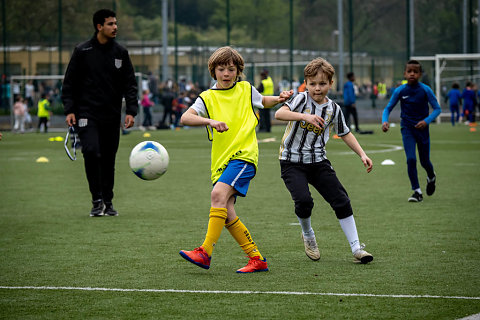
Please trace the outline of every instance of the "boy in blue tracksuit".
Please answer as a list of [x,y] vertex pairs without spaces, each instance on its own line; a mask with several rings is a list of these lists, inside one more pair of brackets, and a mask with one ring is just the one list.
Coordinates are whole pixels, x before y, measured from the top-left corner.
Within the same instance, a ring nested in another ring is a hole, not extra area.
[[358,123],[358,116],[356,106],[356,99],[355,90],[354,86],[355,76],[353,72],[348,72],[347,77],[348,81],[344,85],[343,95],[344,101],[345,115],[345,119],[350,129],[350,115],[352,115],[354,120],[355,130],[357,132],[361,132]]
[[445,97],[446,102],[448,99],[451,113],[451,121],[453,127],[457,121],[458,123],[459,119],[459,110],[461,103],[462,95],[459,89],[459,84],[457,83],[453,83],[452,88],[447,94],[446,99]]
[[[430,160],[430,144],[429,129],[428,125],[440,114],[441,108],[432,90],[426,85],[418,81],[422,75],[422,68],[419,62],[415,60],[411,60],[407,62],[404,73],[407,83],[400,86],[395,90],[389,102],[383,111],[382,120],[382,130],[386,133],[389,129],[389,124],[388,120],[390,113],[400,99],[401,106],[401,131],[404,148],[406,154],[408,174],[414,194],[407,200],[410,202],[419,202],[423,200],[423,196],[419,184],[416,165],[416,147],[417,145],[421,165],[427,171],[427,182],[426,191],[429,196],[433,194],[435,190],[436,177],[433,166]],[[429,115],[429,104],[433,107],[433,112]]]

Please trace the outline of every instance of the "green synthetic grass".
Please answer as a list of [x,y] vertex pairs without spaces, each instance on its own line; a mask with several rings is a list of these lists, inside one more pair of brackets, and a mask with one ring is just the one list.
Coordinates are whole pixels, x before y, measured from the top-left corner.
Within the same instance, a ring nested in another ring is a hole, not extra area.
[[[411,194],[403,150],[395,150],[401,143],[400,127],[393,128],[385,135],[378,126],[363,126],[376,132],[372,135],[355,135],[374,162],[374,170],[368,175],[360,161],[341,140],[330,139],[327,148],[328,156],[351,198],[360,238],[376,259],[369,265],[353,265],[349,246],[332,210],[314,190],[315,207],[312,220],[322,254],[320,262],[310,261],[305,255],[291,199],[280,177],[277,153],[284,126],[273,126],[273,133],[258,133],[258,140],[276,138],[275,142],[260,143],[259,169],[246,198],[238,198],[236,211],[248,228],[269,264],[270,272],[253,274],[236,274],[235,270],[245,265],[247,259],[228,232],[224,231],[215,249],[210,270],[203,270],[183,260],[177,252],[182,249],[190,250],[202,243],[206,230],[210,200],[210,146],[204,129],[154,131],[149,139],[137,131],[122,137],[117,157],[114,205],[121,214],[117,217],[89,218],[90,199],[81,156],[74,163],[67,158],[61,142],[49,142],[48,137],[65,136],[61,133],[16,135],[5,131],[0,147],[0,309],[1,319],[251,319],[456,319],[480,312],[480,242],[479,201],[480,131],[470,133],[467,126],[431,125],[431,158],[438,176],[437,192],[420,203],[408,203],[407,199]],[[143,140],[154,140],[164,144],[170,155],[169,171],[157,181],[144,181],[137,178],[128,168],[128,155],[133,146]],[[74,288],[149,289],[161,291],[87,291]],[[425,190],[425,171],[418,165],[421,187]],[[384,159],[392,159],[397,165],[381,166]],[[46,156],[50,163],[35,163],[39,156]],[[473,297],[477,299],[456,299],[451,297]],[[55,287],[48,290],[37,287]],[[244,291],[265,293],[240,293]]]

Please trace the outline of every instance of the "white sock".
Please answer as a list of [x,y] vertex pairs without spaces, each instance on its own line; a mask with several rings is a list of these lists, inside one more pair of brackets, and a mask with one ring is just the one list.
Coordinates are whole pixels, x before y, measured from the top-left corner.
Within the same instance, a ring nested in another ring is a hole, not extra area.
[[418,188],[413,191],[420,193],[418,194],[422,194],[422,192],[420,188]]
[[315,237],[315,234],[311,226],[311,217],[305,218],[301,218],[297,216],[299,222],[301,226],[303,234],[305,238],[311,238]]
[[343,219],[339,219],[339,222],[344,233],[351,247],[352,253],[355,253],[356,250],[360,249],[360,244],[356,227],[355,221],[353,215]]

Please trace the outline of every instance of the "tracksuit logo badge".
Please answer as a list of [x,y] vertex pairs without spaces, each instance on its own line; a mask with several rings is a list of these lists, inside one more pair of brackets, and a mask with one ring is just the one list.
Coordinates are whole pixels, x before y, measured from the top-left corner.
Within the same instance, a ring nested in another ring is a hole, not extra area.
[[120,59],[115,59],[115,67],[118,69],[122,67],[122,60]]

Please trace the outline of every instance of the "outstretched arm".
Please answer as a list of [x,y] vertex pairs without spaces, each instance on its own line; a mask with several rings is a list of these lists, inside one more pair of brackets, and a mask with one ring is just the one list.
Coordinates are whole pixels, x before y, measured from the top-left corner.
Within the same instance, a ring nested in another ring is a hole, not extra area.
[[344,136],[341,137],[342,139],[356,154],[360,156],[361,160],[366,168],[367,169],[367,173],[371,172],[372,168],[373,168],[373,164],[372,160],[368,157],[358,142],[354,135],[350,132]]
[[276,120],[291,121],[304,121],[314,126],[319,129],[323,128],[325,123],[324,119],[317,115],[300,113],[298,112],[291,111],[289,107],[284,104],[281,108],[276,111],[275,116]]
[[262,101],[262,103],[265,108],[269,108],[273,107],[279,103],[283,103],[284,102],[293,95],[293,90],[289,90],[291,91],[282,91],[279,96],[263,96]]
[[192,108],[189,108],[182,116],[180,121],[183,125],[194,126],[201,126],[205,125],[206,127],[207,125],[217,130],[217,132],[223,132],[228,130],[229,129],[226,123],[207,118],[204,118],[198,115],[196,111]]
[[394,90],[393,94],[383,112],[382,117],[382,128],[383,132],[387,132],[389,129],[389,124],[388,120],[390,113],[397,103],[399,99],[399,94],[403,86],[401,86]]

